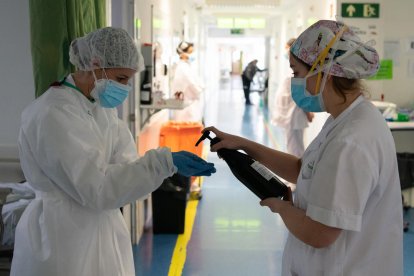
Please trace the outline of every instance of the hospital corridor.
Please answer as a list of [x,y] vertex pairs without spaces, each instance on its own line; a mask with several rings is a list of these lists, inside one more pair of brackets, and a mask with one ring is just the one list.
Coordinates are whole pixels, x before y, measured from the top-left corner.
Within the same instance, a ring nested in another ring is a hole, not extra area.
[[[260,200],[236,179],[224,161],[218,158],[216,153],[208,152],[207,160],[216,164],[217,172],[214,176],[205,178],[202,185],[203,198],[197,202],[189,201],[187,208],[186,221],[185,233],[177,236],[169,234],[157,235],[152,234],[151,224],[144,233],[139,244],[133,248],[137,275],[281,275],[281,261],[287,232],[281,219],[259,205]],[[281,129],[270,124],[268,118],[268,109],[261,107],[259,94],[255,93],[252,97],[254,105],[246,107],[243,102],[241,81],[237,78],[233,78],[229,81],[224,83],[217,80],[218,85],[214,84],[213,88],[215,95],[211,106],[206,109],[206,126],[214,125],[231,133],[251,139],[273,148],[284,150],[284,137]],[[404,236],[404,265],[405,275],[411,275],[414,271],[414,262],[410,260],[414,255],[414,236],[411,228]],[[414,224],[414,212],[410,210],[404,213],[405,219]]]
[[412,11],[414,2],[410,0],[347,1],[341,0],[59,0],[25,1],[2,0],[0,4],[0,188],[0,276],[223,276],[308,276],[337,275],[414,276],[414,40]]

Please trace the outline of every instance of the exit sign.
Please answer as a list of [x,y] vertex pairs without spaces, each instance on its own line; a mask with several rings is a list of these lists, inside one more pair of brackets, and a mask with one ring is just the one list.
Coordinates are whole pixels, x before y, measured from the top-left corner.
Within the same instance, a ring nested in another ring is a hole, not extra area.
[[244,29],[236,28],[234,28],[230,30],[231,34],[236,35],[243,35],[244,33]]
[[379,18],[380,12],[380,4],[376,3],[342,3],[341,8],[341,14],[343,18]]

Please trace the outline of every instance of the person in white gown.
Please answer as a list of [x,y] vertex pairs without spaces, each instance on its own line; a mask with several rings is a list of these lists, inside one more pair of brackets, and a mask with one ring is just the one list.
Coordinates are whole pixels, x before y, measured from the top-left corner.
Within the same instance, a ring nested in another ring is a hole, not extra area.
[[[275,125],[282,128],[285,132],[286,146],[287,153],[294,155],[300,158],[304,152],[304,130],[308,127],[308,123],[313,121],[313,112],[306,112],[298,106],[295,103],[292,98],[290,89],[291,85],[291,72],[289,72],[276,92],[274,104],[271,107],[272,118],[271,122]],[[292,38],[286,43],[287,59],[289,56],[289,49],[295,40]]]
[[351,27],[336,21],[320,20],[304,31],[290,48],[290,65],[293,71],[291,90],[293,99],[298,106],[309,112],[328,112],[330,116],[319,134],[307,148],[301,158],[269,148],[244,138],[228,134],[211,127],[205,129],[214,132],[221,141],[210,148],[215,151],[221,148],[242,149],[253,158],[266,166],[278,175],[292,183],[297,183],[294,202],[290,193],[289,200],[268,197],[259,203],[282,217],[289,232],[283,255],[281,276],[302,275],[318,276],[323,275],[337,276],[342,275],[403,275],[403,224],[401,194],[394,139],[383,117],[376,107],[365,97],[361,79],[373,76],[379,69],[379,57],[377,51],[360,40]]
[[158,188],[164,179],[177,172],[186,176],[199,175],[210,175],[215,172],[214,165],[203,160],[188,152],[170,152],[169,147],[148,151],[143,157],[138,157],[135,142],[125,123],[118,119],[116,107],[124,101],[131,88],[128,83],[135,73],[141,70],[142,58],[135,43],[125,30],[107,27],[90,33],[73,41],[70,46],[70,61],[79,70],[55,83],[41,96],[29,105],[23,112],[18,142],[21,165],[26,178],[35,191],[36,197],[25,210],[17,226],[11,275],[16,276],[40,275],[45,276],[60,275],[135,276],[134,265],[130,235],[119,208],[147,195]]
[[176,50],[180,58],[175,66],[173,80],[172,79],[171,89],[173,93],[182,93],[184,99],[189,105],[181,110],[175,110],[172,115],[172,119],[176,121],[203,122],[203,96],[202,98],[203,87],[201,81],[195,72],[191,64],[193,56],[194,47],[193,43],[183,41],[178,46]]

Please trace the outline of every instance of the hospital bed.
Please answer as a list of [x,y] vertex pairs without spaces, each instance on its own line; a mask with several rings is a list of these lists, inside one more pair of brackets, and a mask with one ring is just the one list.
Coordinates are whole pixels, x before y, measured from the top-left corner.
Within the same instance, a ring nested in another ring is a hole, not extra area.
[[[16,148],[11,149],[11,148],[0,147],[0,182],[5,183],[18,183],[24,181],[24,176],[20,164]],[[9,275],[10,268],[13,255],[13,246],[5,245],[1,242],[0,245],[0,276],[5,275]],[[8,188],[0,187],[0,241],[3,241],[3,238],[5,234],[5,226],[3,222],[3,217],[2,212],[5,205],[8,197],[11,193],[12,189]]]

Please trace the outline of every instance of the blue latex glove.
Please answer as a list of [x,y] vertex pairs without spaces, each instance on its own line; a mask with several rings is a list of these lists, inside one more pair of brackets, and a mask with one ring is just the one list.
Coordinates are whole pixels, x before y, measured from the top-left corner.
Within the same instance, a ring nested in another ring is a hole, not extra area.
[[172,157],[174,165],[178,168],[178,173],[182,175],[187,177],[194,176],[209,176],[217,171],[216,170],[213,163],[206,162],[206,161],[194,154],[190,152],[184,151],[177,152],[172,152]]

